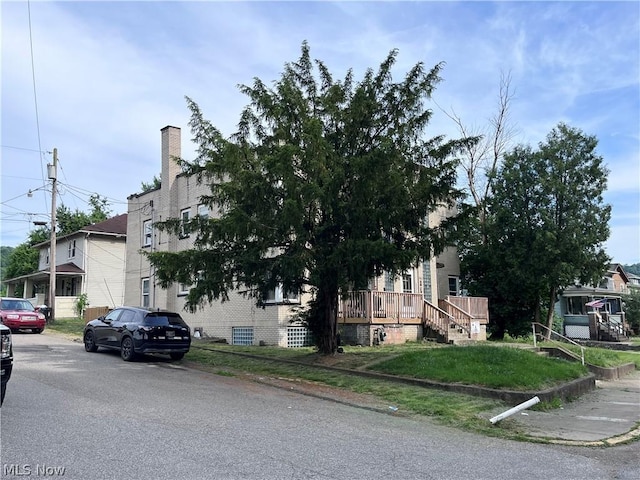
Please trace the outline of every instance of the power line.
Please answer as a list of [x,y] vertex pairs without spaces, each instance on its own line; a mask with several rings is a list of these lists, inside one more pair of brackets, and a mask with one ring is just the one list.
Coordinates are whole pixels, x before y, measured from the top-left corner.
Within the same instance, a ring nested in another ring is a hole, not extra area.
[[34,152],[42,154],[47,153],[51,153],[53,152],[47,151],[45,151],[34,149],[29,148],[12,146],[8,145],[0,145],[1,148],[5,148],[12,149],[27,151]]
[[[31,19],[30,0],[27,1],[28,13],[29,34],[30,48],[30,52],[32,75],[34,98],[36,121],[38,144],[38,148],[40,153],[41,169],[41,175],[44,182],[45,179],[43,161],[43,157],[39,122],[39,118],[36,83],[35,68],[33,49],[32,24]],[[55,196],[55,191],[51,193]],[[45,198],[45,207],[47,202]]]
[[[34,189],[30,189],[27,193],[24,193],[9,199],[0,202],[0,205],[4,205],[8,206],[7,202],[13,201],[26,195],[28,196],[34,192],[45,188],[47,186],[45,185],[42,186]],[[14,207],[13,207],[9,206],[11,208],[16,208]]]

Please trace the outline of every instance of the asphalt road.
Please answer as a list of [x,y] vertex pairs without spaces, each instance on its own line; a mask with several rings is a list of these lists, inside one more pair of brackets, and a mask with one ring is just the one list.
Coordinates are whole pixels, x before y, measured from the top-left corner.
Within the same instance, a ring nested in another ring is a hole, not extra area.
[[399,417],[340,404],[236,378],[203,373],[164,359],[148,357],[133,363],[124,363],[116,352],[85,353],[82,344],[47,332],[40,335],[14,334],[15,368],[0,415],[1,478],[38,477],[91,480],[98,479],[160,480],[165,479],[475,479],[509,480],[540,479],[638,479],[637,444],[605,448],[568,447],[504,441],[465,433],[422,420]]

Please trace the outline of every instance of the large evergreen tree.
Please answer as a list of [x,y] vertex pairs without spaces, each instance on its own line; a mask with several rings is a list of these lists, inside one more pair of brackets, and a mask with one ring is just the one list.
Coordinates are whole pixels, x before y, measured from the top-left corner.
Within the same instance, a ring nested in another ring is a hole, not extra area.
[[560,123],[535,150],[529,147],[517,147],[507,154],[496,178],[493,195],[489,200],[489,220],[487,224],[487,243],[466,247],[462,265],[471,292],[490,297],[493,334],[500,339],[506,331],[517,335],[526,331],[530,322],[539,319],[541,308],[547,314],[546,323],[551,329],[554,307],[559,290],[578,281],[585,284],[598,284],[609,260],[602,246],[609,234],[610,206],[605,204],[602,195],[606,189],[608,172],[596,150],[597,138]]
[[[188,228],[196,237],[194,249],[178,252],[156,252],[148,255],[163,288],[174,282],[193,284],[186,303],[193,311],[205,301],[226,300],[232,290],[243,291],[261,305],[269,291],[280,285],[286,293],[308,290],[313,298],[305,317],[321,353],[333,353],[337,348],[337,314],[339,293],[366,286],[368,279],[385,271],[400,272],[444,248],[447,224],[431,229],[425,218],[440,205],[449,205],[459,196],[454,187],[456,162],[453,157],[462,142],[446,141],[441,135],[427,140],[423,137],[432,112],[424,106],[439,80],[440,64],[429,70],[418,62],[399,83],[393,81],[391,71],[398,53],[393,50],[375,72],[370,68],[358,83],[350,70],[342,81],[334,79],[323,62],[311,59],[308,45],[304,43],[299,61],[286,65],[280,78],[270,89],[259,79],[239,89],[251,99],[239,118],[238,131],[228,140],[204,117],[196,104],[187,98],[192,115],[190,123],[200,157],[194,162],[182,162],[183,169],[210,185],[211,193],[200,200],[219,212],[213,219],[194,218]],[[172,219],[158,226],[178,234],[181,227],[179,219]]]

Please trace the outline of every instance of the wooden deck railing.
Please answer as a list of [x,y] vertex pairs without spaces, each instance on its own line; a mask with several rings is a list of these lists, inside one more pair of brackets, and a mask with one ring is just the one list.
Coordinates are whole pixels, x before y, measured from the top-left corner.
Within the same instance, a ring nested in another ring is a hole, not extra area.
[[451,322],[455,324],[459,328],[463,329],[469,336],[471,333],[471,324],[472,320],[475,320],[475,317],[456,305],[452,303],[447,299],[443,299],[445,300],[440,300],[439,304],[440,308],[446,312],[451,318]]
[[357,291],[348,293],[346,297],[339,300],[338,319],[344,322],[350,320],[361,319],[373,323],[380,318],[385,322],[402,323],[408,321],[422,320],[423,316],[422,302],[423,298],[421,294],[371,291]]
[[423,301],[424,316],[423,319],[425,325],[434,329],[447,338],[450,325],[454,318],[444,310],[424,300]]
[[[455,329],[471,338],[472,322],[486,323],[488,319],[487,309],[482,310],[483,306],[487,306],[487,299],[483,298],[459,297],[449,297],[445,300],[441,300],[439,306],[434,305],[424,299],[423,294],[371,291],[350,291],[346,296],[339,299],[338,308],[338,323],[365,323],[374,324],[403,323],[420,324],[433,329],[446,338],[448,342],[450,333]],[[466,310],[465,306],[472,308],[478,314],[477,316]]]
[[489,320],[488,315],[488,298],[484,297],[467,297],[447,296],[445,300],[454,305],[463,311],[471,315],[477,321],[483,324],[487,324]]

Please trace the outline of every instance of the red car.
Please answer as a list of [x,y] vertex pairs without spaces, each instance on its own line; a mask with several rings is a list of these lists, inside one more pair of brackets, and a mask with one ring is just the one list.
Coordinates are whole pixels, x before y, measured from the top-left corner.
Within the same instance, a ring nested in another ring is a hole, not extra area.
[[0,323],[2,323],[13,331],[28,329],[35,333],[41,333],[45,327],[45,316],[41,313],[37,312],[31,303],[27,299],[11,298],[1,298],[0,303]]

